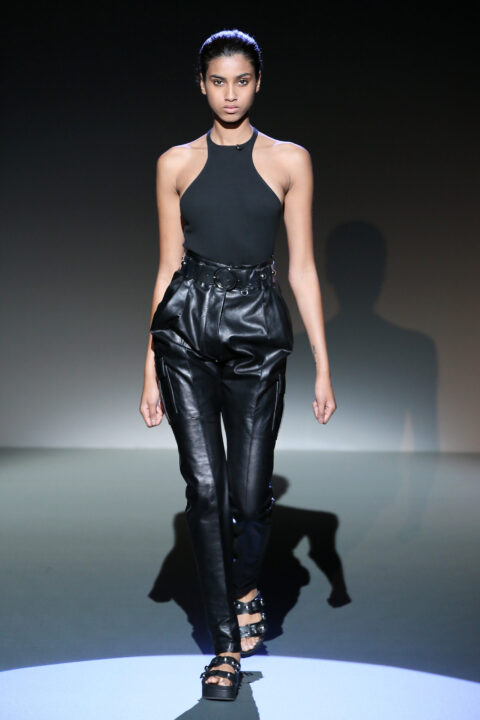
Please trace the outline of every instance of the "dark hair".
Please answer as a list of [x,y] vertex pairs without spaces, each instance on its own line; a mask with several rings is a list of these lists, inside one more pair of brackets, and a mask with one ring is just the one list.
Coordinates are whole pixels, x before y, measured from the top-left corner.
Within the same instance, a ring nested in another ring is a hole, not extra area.
[[236,28],[231,30],[222,30],[212,35],[206,39],[200,48],[195,68],[196,83],[200,84],[200,72],[206,80],[206,74],[210,61],[219,56],[229,56],[242,52],[253,65],[256,79],[258,80],[260,71],[263,71],[263,64],[261,51],[255,39],[250,35]]

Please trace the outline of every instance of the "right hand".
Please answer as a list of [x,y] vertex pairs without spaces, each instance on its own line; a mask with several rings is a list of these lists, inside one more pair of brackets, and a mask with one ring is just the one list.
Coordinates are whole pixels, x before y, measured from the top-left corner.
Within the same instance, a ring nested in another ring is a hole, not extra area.
[[157,382],[155,379],[151,381],[145,381],[139,410],[148,428],[159,425],[163,418],[164,410]]

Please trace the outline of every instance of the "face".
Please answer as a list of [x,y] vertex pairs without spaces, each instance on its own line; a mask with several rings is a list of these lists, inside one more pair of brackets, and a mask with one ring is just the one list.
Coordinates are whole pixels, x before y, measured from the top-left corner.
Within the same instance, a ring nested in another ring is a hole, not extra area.
[[256,82],[253,64],[243,53],[238,53],[231,56],[220,56],[210,61],[206,74],[206,78],[202,77],[200,85],[202,93],[207,96],[208,103],[219,119],[226,122],[234,122],[240,120],[248,111],[254,102],[255,94],[259,91],[261,76]]

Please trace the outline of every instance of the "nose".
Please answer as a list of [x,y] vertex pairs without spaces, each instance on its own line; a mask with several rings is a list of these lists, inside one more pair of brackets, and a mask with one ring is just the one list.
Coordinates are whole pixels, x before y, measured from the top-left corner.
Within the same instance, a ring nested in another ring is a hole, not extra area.
[[225,101],[230,102],[237,100],[235,91],[234,86],[233,84],[226,86],[225,93]]

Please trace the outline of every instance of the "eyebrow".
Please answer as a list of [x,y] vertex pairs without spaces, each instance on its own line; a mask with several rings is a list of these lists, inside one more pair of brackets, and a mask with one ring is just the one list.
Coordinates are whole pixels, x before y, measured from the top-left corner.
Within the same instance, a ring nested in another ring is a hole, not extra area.
[[[253,74],[249,72],[244,72],[246,73],[242,73],[236,76],[238,78],[245,76],[250,76]],[[222,79],[226,79],[225,77],[215,74],[211,74],[210,77],[215,78]]]

